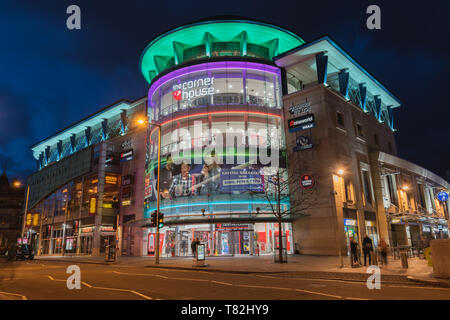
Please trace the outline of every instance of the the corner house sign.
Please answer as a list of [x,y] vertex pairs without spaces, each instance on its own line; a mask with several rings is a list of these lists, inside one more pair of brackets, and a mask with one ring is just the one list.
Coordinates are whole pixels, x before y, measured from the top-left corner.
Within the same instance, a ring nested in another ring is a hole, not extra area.
[[293,115],[295,115],[303,113],[307,113],[311,111],[311,107],[309,102],[307,100],[305,103],[297,104],[298,105],[293,105],[289,107],[289,113]]
[[289,132],[294,132],[308,129],[316,127],[315,126],[315,121],[314,114],[309,114],[307,115],[288,120],[288,124]]
[[173,85],[173,96],[175,100],[180,100],[191,99],[195,97],[199,97],[214,94],[214,86],[213,88],[214,81],[214,77],[207,77],[199,79],[187,81],[180,84]]
[[300,179],[300,181],[301,187],[305,189],[309,189],[313,187],[315,182],[314,177],[310,175],[302,175]]
[[311,149],[313,145],[310,142],[310,138],[306,136],[300,136],[296,138],[296,143],[297,145],[293,148],[294,152],[300,151],[302,150]]
[[448,200],[449,196],[447,192],[442,191],[438,193],[437,196],[439,201],[444,202]]

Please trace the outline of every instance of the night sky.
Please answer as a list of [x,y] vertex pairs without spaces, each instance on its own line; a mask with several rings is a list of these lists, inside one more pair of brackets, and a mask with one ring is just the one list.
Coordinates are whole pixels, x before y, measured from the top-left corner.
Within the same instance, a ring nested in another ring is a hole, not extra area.
[[[37,170],[29,146],[120,99],[135,99],[146,95],[147,85],[138,68],[139,57],[145,47],[152,39],[174,27],[208,17],[222,15],[237,15],[279,25],[298,34],[307,42],[326,34],[330,36],[402,102],[402,107],[394,110],[398,155],[444,177],[450,163],[448,106],[450,86],[449,67],[449,27],[450,1],[426,1],[416,5],[408,1],[252,1],[131,1],[44,1],[7,1],[0,3],[0,169],[6,165],[9,178],[18,177],[24,182],[27,175]],[[81,30],[67,30],[66,25],[66,7],[76,3],[81,9]],[[366,7],[374,3],[381,7],[381,30],[366,29]]]

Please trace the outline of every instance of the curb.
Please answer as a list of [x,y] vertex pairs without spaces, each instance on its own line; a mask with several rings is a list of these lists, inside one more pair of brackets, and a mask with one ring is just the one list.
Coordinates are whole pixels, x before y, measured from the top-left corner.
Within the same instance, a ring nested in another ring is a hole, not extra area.
[[86,261],[68,260],[63,260],[45,259],[40,259],[42,258],[36,259],[35,257],[34,261],[44,261],[57,262],[74,263],[74,262],[82,264],[89,264],[106,265],[111,265],[115,263],[113,262],[109,262],[111,263],[105,262],[100,262]]
[[427,279],[416,278],[412,276],[407,276],[407,279],[413,282],[426,284],[434,286],[446,288],[450,288],[450,281],[446,282],[447,281],[443,281]]

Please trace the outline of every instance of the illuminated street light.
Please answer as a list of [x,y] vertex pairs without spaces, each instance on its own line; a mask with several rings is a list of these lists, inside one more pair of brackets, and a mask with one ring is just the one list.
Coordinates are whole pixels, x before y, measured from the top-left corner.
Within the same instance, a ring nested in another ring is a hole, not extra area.
[[342,169],[340,169],[337,171],[338,175],[343,175],[344,174],[344,170]]
[[401,188],[405,191],[407,191],[409,188],[409,186],[407,185],[405,185]]
[[138,119],[137,122],[139,125],[142,125],[146,123],[147,122],[143,119]]
[[18,188],[21,186],[21,182],[17,180],[13,182],[13,187]]

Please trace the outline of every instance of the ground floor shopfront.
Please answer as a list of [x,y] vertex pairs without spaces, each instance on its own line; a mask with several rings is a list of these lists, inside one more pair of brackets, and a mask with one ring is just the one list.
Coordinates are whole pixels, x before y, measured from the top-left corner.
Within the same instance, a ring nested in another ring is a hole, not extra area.
[[[256,255],[273,254],[278,247],[279,239],[278,223],[272,223],[239,224],[234,223],[216,224],[180,225],[161,228],[160,234],[160,255],[164,257],[178,256],[193,256],[191,245],[193,239],[198,238],[201,244],[205,244],[205,251],[208,256],[245,255]],[[143,255],[154,255],[156,248],[156,228],[146,228],[144,231],[144,238]],[[294,253],[294,247],[292,233],[292,225],[289,223],[282,223],[283,248],[286,248],[287,253]]]
[[415,247],[419,247],[423,245],[423,242],[436,239],[445,239],[449,238],[448,225],[439,224],[435,224],[416,222],[409,222],[407,223],[399,221],[391,222],[390,227],[391,242],[393,247],[404,246]]

